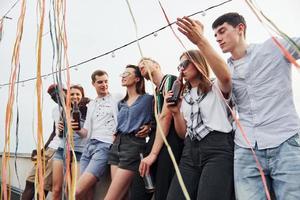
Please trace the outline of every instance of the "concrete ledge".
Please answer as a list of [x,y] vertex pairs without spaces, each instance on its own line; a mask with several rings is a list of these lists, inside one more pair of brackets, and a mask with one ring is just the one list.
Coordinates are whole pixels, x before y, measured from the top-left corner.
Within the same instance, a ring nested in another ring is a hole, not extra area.
[[[13,186],[9,187],[8,186],[8,190],[11,190],[11,198],[9,199],[14,200],[19,200],[23,191],[20,189]],[[0,186],[0,191],[1,189],[1,184]],[[1,180],[0,183],[2,183]]]
[[[26,183],[26,179],[30,170],[31,170],[33,166],[33,162],[31,160],[31,154],[25,153],[19,153],[18,152],[16,161],[17,163],[17,169],[20,180],[20,188],[15,171],[15,167],[14,163],[15,161],[14,157],[14,153],[9,153],[10,158],[9,161],[9,170],[11,174],[11,178],[10,183],[12,198],[10,199],[16,200],[14,199],[19,200],[24,188]],[[104,199],[108,189],[111,182],[110,173],[110,169],[109,165],[107,165],[107,169],[105,173],[97,184],[95,190],[95,194],[94,199]],[[0,164],[2,164],[2,159],[3,153],[0,153]],[[47,195],[47,199],[52,199],[51,196],[51,192]],[[2,180],[0,176],[0,183],[1,181]]]

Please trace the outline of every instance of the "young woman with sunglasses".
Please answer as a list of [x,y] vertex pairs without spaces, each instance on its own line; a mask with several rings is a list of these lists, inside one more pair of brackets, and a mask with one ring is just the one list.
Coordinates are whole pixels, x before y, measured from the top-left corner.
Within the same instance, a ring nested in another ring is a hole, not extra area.
[[[185,81],[186,81],[183,96],[180,103],[175,106],[172,104],[168,104],[168,108],[172,112],[175,122],[175,127],[178,134],[185,139],[185,144],[179,166],[180,171],[185,185],[191,199],[212,200],[217,200],[221,199],[228,200],[234,199],[233,168],[233,137],[231,121],[229,118],[230,113],[226,104],[230,101],[231,91],[231,77],[225,62],[218,55],[207,41],[202,35],[198,36],[202,38],[201,43],[196,45],[202,50],[191,50],[183,53],[180,57],[181,64],[179,65],[179,69]],[[183,193],[176,176],[174,176],[168,194],[167,200],[180,199],[185,199]],[[186,28],[187,25],[196,26],[200,29],[200,24],[192,23],[187,20],[179,21],[181,31],[190,38],[197,37],[189,34],[190,27]],[[210,82],[209,73],[209,65],[216,76],[216,80]],[[168,92],[167,98],[172,96],[172,92]]]
[[153,119],[153,96],[145,93],[144,79],[138,67],[134,65],[127,65],[125,71],[125,72],[121,74],[122,80],[122,86],[126,87],[127,91],[126,96],[119,102],[118,107],[117,125],[115,137],[116,137],[109,153],[108,162],[111,166],[111,171],[112,181],[106,196],[105,200],[112,200],[123,199],[126,195],[135,173],[138,173],[138,168],[140,161],[140,153],[144,153],[146,145],[145,137],[140,137],[137,134],[142,126],[149,125]]

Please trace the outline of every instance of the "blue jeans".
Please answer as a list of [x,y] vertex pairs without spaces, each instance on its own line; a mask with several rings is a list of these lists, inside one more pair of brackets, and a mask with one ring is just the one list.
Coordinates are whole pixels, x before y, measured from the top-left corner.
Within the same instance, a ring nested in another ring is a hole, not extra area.
[[[269,190],[273,191],[276,198],[276,200],[300,200],[300,139],[298,133],[283,143],[279,146],[274,148],[259,150],[255,147],[255,152],[262,167],[268,184]],[[235,145],[234,166],[235,191],[237,200],[264,200],[266,197],[260,174],[250,149],[245,148]]]

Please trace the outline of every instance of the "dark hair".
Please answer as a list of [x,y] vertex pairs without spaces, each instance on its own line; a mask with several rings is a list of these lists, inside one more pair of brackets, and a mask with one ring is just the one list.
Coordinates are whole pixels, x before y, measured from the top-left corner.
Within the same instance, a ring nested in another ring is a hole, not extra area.
[[74,89],[72,88],[80,90],[82,97],[83,99],[85,96],[85,95],[83,87],[79,85],[73,85],[69,88],[72,89]]
[[[199,75],[200,83],[198,87],[203,93],[208,93],[211,89],[211,84],[209,80],[206,78],[209,78],[210,75],[209,66],[205,58],[201,53],[199,50],[190,50],[184,53],[179,57],[182,58],[182,56],[186,56],[188,60],[191,60],[192,59],[194,67],[199,71]],[[191,84],[190,86],[189,82],[186,82],[185,89],[191,89]]]
[[78,102],[79,110],[80,110],[82,119],[86,120],[84,119],[86,119],[87,107],[86,105],[89,103],[90,99],[85,97],[85,95],[83,87],[79,85],[73,85],[69,88],[72,89],[78,89],[81,93],[82,97],[79,103]]
[[[139,78],[140,79],[136,84],[136,92],[141,95],[145,94],[145,81],[138,66],[134,65],[130,65],[132,64],[128,65],[127,64],[126,68],[130,68],[134,69],[135,76]],[[122,101],[126,101],[128,98],[128,93],[126,93],[126,95],[122,100]]]
[[93,72],[91,76],[91,77],[93,84],[96,80],[96,76],[100,76],[107,75],[108,76],[107,72],[103,70],[97,70]]
[[79,111],[80,109],[82,119],[84,120],[86,119],[87,109],[87,105],[90,101],[90,99],[86,97],[82,97],[82,98],[78,105],[79,107]]
[[244,32],[244,37],[246,34],[246,22],[243,16],[238,13],[234,12],[230,12],[222,15],[215,20],[212,25],[212,28],[215,29],[219,26],[220,26],[226,22],[227,23],[234,27],[235,27],[242,23],[245,27]]
[[53,83],[55,84],[52,84],[48,87],[47,92],[51,97],[51,98],[53,101],[61,106],[62,104],[60,97],[60,90],[64,96],[65,95],[67,91],[65,88],[60,88],[57,84]]

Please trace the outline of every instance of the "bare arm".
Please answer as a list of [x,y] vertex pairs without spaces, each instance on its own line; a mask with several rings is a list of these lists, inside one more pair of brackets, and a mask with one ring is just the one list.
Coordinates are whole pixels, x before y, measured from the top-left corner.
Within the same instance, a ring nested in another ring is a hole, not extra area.
[[[160,114],[158,118],[159,118],[159,122],[163,132],[164,136],[167,136],[169,132],[169,129],[171,124],[172,116],[171,112],[167,109],[166,105],[164,104],[162,109],[162,113]],[[164,143],[158,128],[157,127],[155,139],[151,152],[153,154],[159,155],[160,150]]]
[[[151,150],[150,154],[147,156],[141,161],[139,169],[141,176],[143,176],[146,174],[148,174],[151,166],[156,160],[159,153],[164,143],[160,133],[160,131],[158,127],[156,130],[154,143]],[[167,136],[169,132],[170,124],[171,126],[172,115],[168,109],[166,108],[166,104],[164,104],[162,110],[161,114],[158,116],[158,120],[161,127],[164,135]]]
[[88,137],[87,136],[88,131],[84,128],[82,128],[78,131],[76,131],[77,134],[84,138],[84,137]]
[[44,147],[44,149],[47,149],[49,145],[55,136],[56,134],[56,129],[55,122],[53,122],[53,128],[52,132],[47,141]]
[[193,20],[187,17],[182,17],[184,18],[178,18],[177,20],[178,30],[182,33],[193,43],[198,47],[210,66],[216,76],[218,80],[219,86],[225,97],[229,97],[228,96],[231,90],[232,85],[230,72],[227,65],[223,59],[220,56],[213,48],[208,41],[204,36],[203,31],[204,27],[203,26],[199,21],[195,20]]

